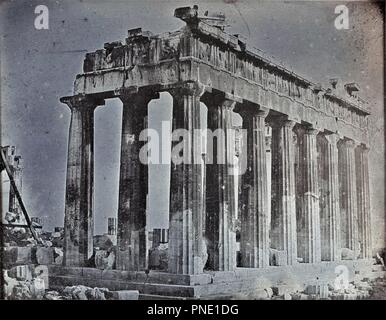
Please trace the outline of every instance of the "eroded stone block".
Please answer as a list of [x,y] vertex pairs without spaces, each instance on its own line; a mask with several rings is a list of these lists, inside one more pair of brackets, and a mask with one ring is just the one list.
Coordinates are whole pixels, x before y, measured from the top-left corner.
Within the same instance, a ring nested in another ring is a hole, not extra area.
[[52,248],[38,247],[36,250],[36,260],[38,264],[45,265],[49,265],[54,263],[54,249]]
[[270,249],[270,265],[273,266],[282,266],[287,265],[287,253],[284,251],[274,249]]
[[121,290],[119,291],[112,291],[111,294],[111,299],[116,300],[138,300],[139,296],[139,291],[137,290]]

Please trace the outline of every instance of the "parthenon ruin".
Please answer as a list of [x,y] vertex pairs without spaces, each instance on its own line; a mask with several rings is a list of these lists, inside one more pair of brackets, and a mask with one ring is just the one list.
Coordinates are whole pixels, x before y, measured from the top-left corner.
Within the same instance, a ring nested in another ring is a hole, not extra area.
[[[359,87],[354,83],[348,83],[340,93],[335,83],[327,90],[272,61],[246,43],[240,36],[227,33],[221,19],[199,16],[197,7],[175,9],[175,15],[187,24],[178,31],[157,35],[138,29],[129,30],[125,43],[118,41],[105,44],[103,49],[86,54],[82,73],[76,76],[73,95],[59,99],[72,110],[69,137],[66,191],[64,257],[64,267],[84,267],[93,254],[93,130],[94,110],[108,99],[120,98],[123,106],[116,269],[137,272],[147,270],[146,223],[146,199],[148,191],[148,166],[139,160],[139,151],[144,144],[138,136],[147,126],[148,103],[162,92],[169,92],[173,99],[173,129],[186,129],[190,132],[201,127],[200,102],[207,106],[207,129],[232,129],[231,114],[236,113],[242,117],[242,127],[246,132],[246,172],[238,177],[229,174],[231,163],[213,164],[187,163],[173,165],[171,170],[167,275],[202,276],[207,268],[215,272],[228,272],[274,268],[270,252],[277,252],[275,265],[290,266],[341,261],[343,252],[352,252],[351,261],[372,259],[368,155],[369,150],[368,127],[369,112],[357,94]],[[240,265],[236,264],[236,210],[240,221]],[[202,141],[192,134],[188,145],[191,156],[200,149]],[[272,129],[270,145],[272,165],[267,164],[266,125]],[[228,144],[216,146],[229,154],[234,147]],[[238,203],[235,204],[235,179],[239,179]]]

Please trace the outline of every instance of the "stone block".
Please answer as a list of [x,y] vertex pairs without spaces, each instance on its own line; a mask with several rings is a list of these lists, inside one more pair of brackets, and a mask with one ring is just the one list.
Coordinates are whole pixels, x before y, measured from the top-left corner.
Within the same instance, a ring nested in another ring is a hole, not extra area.
[[15,265],[21,265],[32,264],[36,261],[33,260],[33,252],[32,247],[18,247],[14,246],[12,247],[5,247],[4,254],[4,259],[3,263],[5,268],[9,268]]
[[[37,286],[42,287],[44,287],[44,289],[48,289],[49,287],[49,271],[47,266],[39,265],[34,268],[34,276],[42,280],[37,283]],[[37,289],[39,289],[38,287]]]
[[311,295],[316,295],[321,299],[327,299],[329,296],[329,287],[327,283],[323,284],[312,284],[307,286],[305,292],[306,294]]
[[319,285],[319,292],[318,292],[320,300],[321,299],[327,299],[329,296],[329,288],[327,284],[321,284],[323,285]]
[[[146,274],[145,272],[138,271],[136,271],[132,274],[136,277],[134,278],[136,282],[144,282],[146,281],[150,283],[152,282],[149,280],[151,272],[148,273],[150,274]],[[154,279],[154,276],[153,277]]]
[[347,293],[343,294],[343,300],[356,300],[358,296],[356,295],[358,294],[350,293]]
[[104,271],[94,268],[82,268],[82,276],[85,278],[101,279],[102,277],[102,272]]
[[269,250],[270,256],[270,265],[273,266],[283,266],[287,265],[287,254],[285,251],[273,249],[271,249]]
[[116,253],[116,269],[121,270],[129,270],[131,256],[129,250],[120,250],[118,249]]
[[267,292],[268,297],[271,298],[273,296],[273,292],[272,288],[265,288],[267,289],[263,289]]
[[86,296],[88,300],[106,300],[105,293],[108,292],[108,289],[103,288],[99,288],[95,287],[97,288],[87,288],[87,290],[85,292]]
[[286,285],[279,285],[272,287],[272,288],[274,295],[281,296],[286,295],[284,294],[289,294],[293,293],[297,291],[297,287],[296,286]]
[[41,300],[43,297],[45,293],[46,287],[47,289],[45,282],[43,278],[38,277],[33,280],[31,285],[30,286],[30,291],[34,299]]
[[8,270],[8,274],[9,276],[18,280],[32,280],[33,278],[32,272],[33,270],[33,265],[20,265],[12,267]]
[[82,277],[83,273],[83,268],[79,267],[57,267],[59,268],[54,270],[59,274],[57,275],[71,276]]
[[104,270],[108,270],[112,269],[115,263],[115,254],[113,251],[99,250],[95,252],[95,266],[97,269]]
[[54,264],[61,265],[62,265],[63,261],[63,250],[64,249],[55,247],[53,248],[54,252]]
[[157,247],[153,248],[149,250],[149,268],[153,269],[162,270],[166,271],[168,266],[168,248],[163,244],[161,244]]
[[77,285],[79,286],[68,286],[63,290],[63,294],[68,297],[69,297],[74,300],[88,300],[87,296],[86,295],[87,287],[86,287],[82,285]]
[[54,263],[54,249],[52,248],[38,247],[36,250],[36,254],[35,252],[37,264],[45,265],[49,265]]
[[288,293],[286,293],[283,295],[283,299],[286,300],[292,300],[292,296]]
[[342,260],[354,260],[355,258],[355,254],[353,250],[346,248],[342,248],[341,251],[341,256]]
[[139,298],[139,291],[137,290],[122,290],[118,291],[111,291],[110,299],[115,300],[138,300]]
[[213,283],[221,283],[225,282],[234,281],[236,277],[235,272],[229,271],[219,271],[213,273],[212,276]]
[[191,275],[190,278],[189,284],[192,285],[198,285],[207,284],[211,283],[212,279],[210,275],[208,274],[199,274],[197,275]]
[[102,279],[107,280],[119,280],[124,279],[124,276],[122,271],[120,270],[103,270],[101,275]]

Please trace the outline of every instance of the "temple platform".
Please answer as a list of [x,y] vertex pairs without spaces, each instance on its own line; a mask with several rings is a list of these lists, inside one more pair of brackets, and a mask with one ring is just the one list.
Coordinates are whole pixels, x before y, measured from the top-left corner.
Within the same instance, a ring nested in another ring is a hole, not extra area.
[[325,283],[333,284],[343,265],[347,267],[349,282],[370,279],[368,280],[384,277],[386,273],[380,265],[375,265],[375,260],[363,260],[331,262],[323,262],[316,264],[299,264],[291,266],[274,266],[266,268],[238,268],[232,272],[212,272],[206,271],[202,274],[196,275],[180,275],[163,272],[151,271],[147,274],[143,272],[134,272],[115,270],[102,270],[91,268],[49,266],[49,288],[56,291],[67,286],[82,285],[93,287],[104,287],[110,290],[139,290],[141,299],[207,299],[236,298],[240,295],[247,295],[256,290],[262,290],[268,287],[275,288],[282,290],[294,291],[296,287],[305,288],[308,284]]

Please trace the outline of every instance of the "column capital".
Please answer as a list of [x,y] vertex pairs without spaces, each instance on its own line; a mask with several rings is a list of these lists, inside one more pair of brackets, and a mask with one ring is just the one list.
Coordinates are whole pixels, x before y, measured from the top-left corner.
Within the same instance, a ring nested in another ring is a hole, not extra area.
[[201,97],[207,90],[211,91],[208,88],[200,83],[196,82],[184,82],[174,87],[169,89],[168,91],[174,98],[179,96],[188,95],[197,96]]
[[318,129],[311,127],[307,127],[306,129],[305,127],[305,132],[303,132],[307,135],[311,135],[314,136],[314,135],[316,136],[320,131]]
[[343,140],[344,144],[348,147],[346,148],[353,149],[355,148],[360,144],[356,141],[348,138],[344,138]]
[[245,102],[241,103],[236,103],[235,105],[234,112],[239,113],[242,117],[257,116],[257,117],[266,118],[269,112],[269,108],[263,107],[257,104],[252,103],[243,101]]
[[361,148],[363,152],[363,153],[367,153],[371,150],[370,149],[369,145],[363,143],[359,145]]
[[337,144],[340,138],[338,134],[334,133],[323,133],[323,135],[327,141],[330,145],[337,146]]
[[67,105],[71,110],[75,109],[84,108],[95,108],[100,105],[104,105],[105,103],[104,99],[98,98],[83,94],[76,94],[78,95],[61,97],[59,100],[63,103]]
[[297,124],[295,128],[295,131],[297,135],[303,135],[316,136],[320,131],[314,127],[310,126],[306,126],[301,124]]
[[234,111],[233,110],[236,104],[236,101],[231,98],[233,97],[225,93],[217,91],[218,92],[214,91],[212,92],[206,92],[202,95],[201,100],[207,107],[208,111],[221,105],[223,107],[224,107],[230,111]]
[[277,128],[286,127],[292,130],[297,122],[294,120],[288,117],[289,116],[277,116],[270,118],[269,123],[269,125],[273,128]]
[[154,99],[159,99],[159,93],[153,89],[147,88],[129,87],[131,88],[122,88],[120,89],[115,91],[116,96],[124,103],[133,101],[133,99],[136,99],[140,101],[142,100],[143,102],[147,103]]

